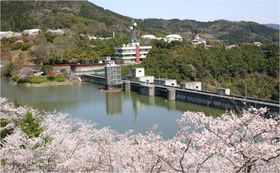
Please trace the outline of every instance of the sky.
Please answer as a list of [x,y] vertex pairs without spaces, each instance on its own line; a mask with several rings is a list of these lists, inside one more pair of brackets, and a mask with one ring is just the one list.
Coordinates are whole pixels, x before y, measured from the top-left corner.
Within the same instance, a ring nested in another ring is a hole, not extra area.
[[234,21],[253,21],[262,24],[266,24],[271,23],[276,24],[280,24],[280,19],[279,15],[280,4],[279,0],[140,0],[88,0],[91,2],[106,9],[108,9],[119,14],[138,19],[151,18],[171,19],[175,18],[182,19],[190,19],[200,21],[212,21],[216,20],[223,19]]

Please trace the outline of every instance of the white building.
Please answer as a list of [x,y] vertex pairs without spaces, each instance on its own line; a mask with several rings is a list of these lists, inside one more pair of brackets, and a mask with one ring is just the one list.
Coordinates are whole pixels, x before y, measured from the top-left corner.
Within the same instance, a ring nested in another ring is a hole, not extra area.
[[203,44],[206,45],[206,39],[197,34],[195,37],[196,38],[192,40],[192,44],[197,45]]
[[177,82],[176,79],[166,79],[160,78],[158,79],[154,79],[154,84],[158,85],[173,86],[177,86]]
[[137,76],[136,81],[148,83],[154,83],[154,76],[140,76],[142,77],[138,77]]
[[141,77],[145,76],[145,73],[144,68],[133,68],[132,71],[132,77],[134,78]]
[[51,30],[53,29],[48,29],[47,32],[48,32],[59,35],[63,35],[65,32],[61,29]]
[[201,91],[201,82],[184,82],[180,84],[180,87],[186,89],[197,90]]
[[262,44],[261,42],[254,42],[253,44],[256,46],[260,47]]
[[0,34],[0,40],[3,38],[7,38],[16,37],[21,38],[22,36],[22,34],[17,32],[7,31],[1,31]]
[[153,83],[154,81],[154,76],[145,76],[145,73],[144,68],[133,68],[132,71],[132,76],[127,79],[140,82],[150,83]]
[[29,30],[24,30],[22,33],[29,36],[35,36],[39,34],[40,31],[41,33],[41,30],[39,29],[27,29]]
[[218,88],[217,90],[217,94],[222,95],[230,95],[230,89],[226,88]]
[[167,42],[178,41],[182,41],[183,39],[180,35],[176,34],[169,34],[171,35],[167,35],[165,38],[165,39]]
[[142,35],[142,37],[140,38],[145,39],[149,39],[154,40],[152,39],[156,39],[158,38],[153,35]]
[[229,45],[224,47],[227,49],[230,49],[238,47],[237,45]]
[[150,50],[152,49],[152,46],[140,46],[140,44],[138,43],[130,43],[130,44],[117,47],[115,47],[115,59],[118,60],[119,60],[125,63],[135,63],[136,61],[136,46],[139,46],[140,60],[141,61],[146,58],[149,51]]

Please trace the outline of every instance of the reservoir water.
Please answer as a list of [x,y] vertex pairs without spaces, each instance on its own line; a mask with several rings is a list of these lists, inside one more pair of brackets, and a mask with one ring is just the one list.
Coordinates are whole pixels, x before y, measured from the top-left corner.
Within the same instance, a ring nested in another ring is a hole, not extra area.
[[204,112],[210,116],[221,114],[223,110],[216,109],[193,104],[175,101],[168,101],[164,98],[158,97],[151,97],[143,96],[133,92],[129,93],[122,92],[112,93],[108,93],[100,91],[101,86],[87,83],[65,86],[55,86],[31,88],[27,87],[10,85],[8,79],[2,77],[1,82],[1,96],[9,98],[12,101],[17,100],[22,104],[27,104],[40,110],[51,111],[58,111],[68,113],[71,117],[86,120],[97,123],[97,128],[109,127],[120,132],[124,132],[132,129],[136,132],[144,133],[150,129],[156,124],[158,125],[158,131],[166,138],[174,136],[178,127],[176,120],[180,118],[184,111],[189,111]]

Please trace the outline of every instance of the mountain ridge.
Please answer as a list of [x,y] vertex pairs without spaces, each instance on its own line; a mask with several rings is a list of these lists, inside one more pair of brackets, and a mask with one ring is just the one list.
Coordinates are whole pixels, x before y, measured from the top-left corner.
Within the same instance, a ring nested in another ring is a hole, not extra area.
[[268,24],[264,24],[265,26],[273,29],[280,30],[280,24],[276,24],[270,23]]
[[[129,37],[129,26],[131,22],[131,18],[111,11],[98,6],[88,1],[74,1],[70,2],[64,1],[23,1],[19,2],[7,1],[1,1],[1,31],[7,30],[18,31],[22,31],[23,29],[38,28],[42,29],[55,28],[68,28],[78,33],[94,33],[101,36],[111,36],[114,31],[118,37]],[[182,35],[186,40],[192,40],[196,34],[202,34],[207,35],[210,41],[221,41],[222,43],[229,44],[245,43],[259,41],[265,43],[272,43],[279,42],[279,34],[278,30],[272,29],[260,24],[253,22],[236,22],[224,20],[220,20],[205,22],[183,19],[185,20],[175,19],[168,20],[151,18],[149,19],[134,19],[138,24],[138,36],[146,33],[153,34],[157,36],[163,36],[168,34],[175,33]]]

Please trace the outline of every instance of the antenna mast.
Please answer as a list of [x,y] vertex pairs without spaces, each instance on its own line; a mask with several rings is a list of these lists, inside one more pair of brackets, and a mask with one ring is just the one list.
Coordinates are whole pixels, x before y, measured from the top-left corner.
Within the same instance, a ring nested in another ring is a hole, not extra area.
[[138,43],[136,35],[137,35],[137,24],[134,20],[133,18],[132,20],[131,24],[132,23],[130,27],[131,31],[131,43]]

